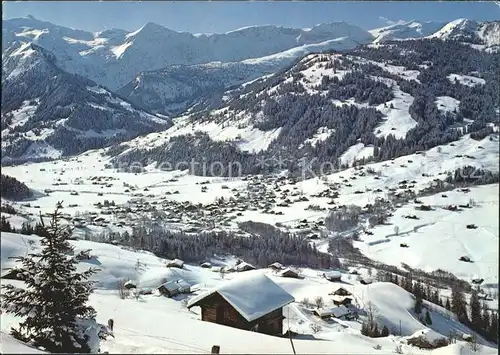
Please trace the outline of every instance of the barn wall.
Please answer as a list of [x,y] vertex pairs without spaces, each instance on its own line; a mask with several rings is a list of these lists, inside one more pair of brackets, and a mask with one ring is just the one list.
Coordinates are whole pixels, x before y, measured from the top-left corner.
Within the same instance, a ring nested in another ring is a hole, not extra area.
[[[203,301],[203,303],[199,305],[202,309],[202,320],[206,321],[220,324],[230,326],[241,329],[250,329],[251,325],[223,298],[219,294],[216,293],[208,298]],[[223,320],[218,322],[217,319],[217,310],[218,306],[222,308],[223,316]]]
[[[222,297],[216,293],[215,294],[205,299],[200,305],[202,310],[201,315],[203,321],[207,321],[245,330],[249,330],[258,325],[257,331],[263,333],[271,335],[283,335],[283,320],[282,307],[252,322],[249,322],[240,315],[237,310],[233,307]],[[217,321],[217,308],[221,307],[223,316],[221,321]]]

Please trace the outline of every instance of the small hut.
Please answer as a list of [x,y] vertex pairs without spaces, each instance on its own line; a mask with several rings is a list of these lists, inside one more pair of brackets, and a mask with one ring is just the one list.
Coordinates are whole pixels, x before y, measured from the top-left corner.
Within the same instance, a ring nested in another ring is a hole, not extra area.
[[281,263],[277,262],[274,263],[269,265],[268,267],[276,271],[278,270],[282,270],[283,269],[283,265]]
[[287,268],[281,272],[280,275],[280,276],[284,277],[293,278],[301,278],[300,275],[299,271],[295,269],[291,268]]
[[341,273],[338,271],[331,271],[323,273],[323,277],[329,281],[333,281],[331,282],[337,281],[341,281]]
[[335,307],[326,309],[318,309],[314,310],[314,314],[323,319],[335,318],[342,319],[351,319],[355,318],[355,316],[347,307],[343,306],[337,306],[339,307]]
[[364,285],[368,285],[372,283],[373,282],[371,278],[362,278],[360,281],[360,283]]
[[158,290],[160,294],[170,298],[176,295],[183,293],[190,293],[191,291],[191,285],[184,280],[182,279],[178,279],[176,280],[172,280],[164,283],[158,287]]
[[236,271],[241,272],[253,270],[257,269],[252,265],[251,264],[244,262],[242,262],[235,266]]
[[331,293],[330,294],[330,295],[345,296],[349,296],[352,294],[349,291],[342,287],[339,287],[338,289]]
[[178,268],[182,269],[184,266],[184,261],[183,261],[179,259],[176,259],[169,261],[166,266],[170,268],[172,267],[177,268]]
[[137,286],[136,283],[130,280],[124,283],[124,288],[130,290],[130,289],[134,289],[138,287]]

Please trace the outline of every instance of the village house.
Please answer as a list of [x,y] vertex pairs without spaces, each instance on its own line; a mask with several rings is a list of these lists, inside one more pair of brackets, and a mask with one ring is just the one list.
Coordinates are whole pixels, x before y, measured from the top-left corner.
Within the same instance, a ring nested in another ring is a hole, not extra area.
[[239,272],[249,271],[251,270],[255,270],[256,268],[252,265],[248,263],[244,262],[241,262],[235,266],[235,270]]
[[343,305],[346,306],[350,305],[353,299],[351,293],[344,288],[340,287],[335,291],[330,293],[331,296],[332,294],[332,300],[334,305],[339,306]]
[[169,267],[181,268],[181,270],[184,266],[184,261],[183,261],[179,259],[176,259],[169,261],[166,266]]
[[291,268],[286,268],[286,269],[280,272],[280,276],[284,277],[293,278],[301,278],[300,273],[298,270]]
[[331,272],[327,272],[323,273],[323,277],[324,277],[329,281],[333,281],[331,282],[337,281],[341,281],[341,273],[338,271],[329,271]]
[[182,279],[178,279],[176,280],[172,280],[164,283],[158,287],[158,290],[160,294],[170,298],[176,295],[183,293],[190,293],[191,291],[191,286],[189,283]]
[[333,318],[350,320],[356,318],[356,314],[352,312],[351,311],[350,309],[342,305],[341,306],[325,309],[318,309],[314,310],[314,314],[321,318],[322,319],[328,319]]
[[283,269],[283,265],[281,263],[277,262],[274,263],[269,265],[268,267],[276,271],[276,270],[280,270]]
[[220,286],[189,300],[187,309],[197,306],[201,307],[201,320],[246,330],[250,330],[270,335],[282,336],[283,332],[283,307],[295,301],[291,295],[264,275],[251,273],[247,276],[242,276],[224,283]]

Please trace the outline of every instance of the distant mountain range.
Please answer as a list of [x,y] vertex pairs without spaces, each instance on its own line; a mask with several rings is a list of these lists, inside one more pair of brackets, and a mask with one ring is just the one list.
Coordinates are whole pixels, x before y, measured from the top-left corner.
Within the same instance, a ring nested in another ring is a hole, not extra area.
[[135,32],[113,29],[94,33],[60,26],[31,17],[2,20],[2,156],[20,161],[71,154],[127,140],[139,135],[165,129],[171,125],[170,118],[184,113],[223,107],[230,92],[249,82],[290,69],[305,56],[312,53],[340,53],[363,47],[377,47],[389,42],[416,39],[435,39],[461,42],[475,49],[489,53],[496,52],[500,46],[500,22],[479,22],[461,19],[447,23],[411,21],[368,31],[344,22],[321,24],[308,29],[299,29],[270,26],[247,27],[222,34],[193,34],[176,32],[153,23],[148,23]]

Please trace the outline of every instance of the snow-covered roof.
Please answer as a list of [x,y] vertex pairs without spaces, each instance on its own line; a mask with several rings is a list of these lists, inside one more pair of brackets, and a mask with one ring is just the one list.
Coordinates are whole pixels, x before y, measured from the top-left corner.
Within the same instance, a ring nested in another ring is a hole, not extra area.
[[280,274],[282,275],[291,272],[296,274],[299,275],[299,271],[297,269],[291,268],[287,268],[283,270],[282,270]]
[[273,263],[268,266],[271,268],[282,269],[283,267],[283,265],[281,263],[277,262]]
[[351,299],[352,301],[352,296],[347,296],[333,295],[332,298],[333,301],[336,302],[342,302],[346,299]]
[[179,259],[175,259],[170,261],[167,264],[167,266],[177,266],[181,268],[183,267],[184,263],[185,262]]
[[350,311],[347,307],[343,306],[337,306],[339,307],[335,307],[326,309],[318,309],[314,311],[315,313],[321,317],[333,316],[337,318],[344,316],[350,313]]
[[330,272],[325,272],[324,275],[325,278],[330,278],[332,279],[337,278],[341,278],[341,273],[338,271],[328,271]]
[[243,271],[247,269],[254,269],[256,268],[252,265],[246,262],[242,262],[235,266],[235,269],[238,271]]
[[190,289],[191,285],[189,283],[182,279],[177,279],[179,280],[172,280],[165,283],[159,286],[159,287],[163,287],[169,291],[171,292],[177,290],[181,291]]
[[216,293],[223,297],[234,308],[249,322],[257,319],[275,310],[295,301],[294,297],[284,290],[265,275],[258,273],[252,273],[248,275],[241,276],[229,281],[224,282],[219,286],[207,292],[190,299],[187,307],[190,308],[196,305],[204,299]]

